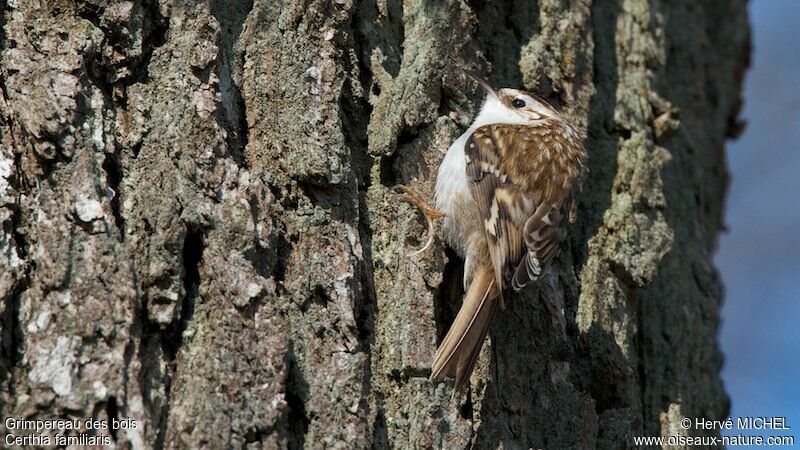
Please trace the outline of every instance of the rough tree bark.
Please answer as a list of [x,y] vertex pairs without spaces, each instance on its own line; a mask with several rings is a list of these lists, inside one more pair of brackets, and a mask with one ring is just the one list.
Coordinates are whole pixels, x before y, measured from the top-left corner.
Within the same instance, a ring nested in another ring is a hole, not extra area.
[[[183,0],[17,0],[5,2],[1,16],[0,144],[0,320],[2,342],[0,414],[4,417],[135,418],[137,429],[109,431],[117,448],[476,448],[629,448],[635,435],[675,435],[682,417],[724,418],[729,404],[718,374],[723,360],[716,341],[722,289],[711,259],[720,229],[726,182],[724,140],[737,132],[741,82],[748,58],[749,35],[744,1],[586,0],[493,1],[419,0],[245,0],[204,2]],[[452,384],[429,382],[430,361],[459,304],[462,263],[439,241],[421,257],[406,257],[425,233],[424,220],[390,190],[402,182],[429,194],[442,153],[474,116],[481,93],[460,74],[463,67],[487,73],[495,85],[533,88],[556,103],[587,130],[591,169],[572,216],[571,237],[553,272],[498,314],[467,398],[450,401]]]

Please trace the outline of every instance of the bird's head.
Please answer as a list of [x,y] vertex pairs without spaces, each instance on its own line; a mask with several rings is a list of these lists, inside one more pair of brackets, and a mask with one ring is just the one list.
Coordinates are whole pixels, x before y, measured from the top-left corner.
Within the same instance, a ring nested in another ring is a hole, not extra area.
[[541,98],[529,92],[517,89],[507,88],[496,90],[485,80],[473,72],[465,71],[467,75],[487,91],[487,96],[480,113],[475,122],[482,125],[492,123],[503,123],[527,125],[536,125],[547,119],[562,120],[558,111]]

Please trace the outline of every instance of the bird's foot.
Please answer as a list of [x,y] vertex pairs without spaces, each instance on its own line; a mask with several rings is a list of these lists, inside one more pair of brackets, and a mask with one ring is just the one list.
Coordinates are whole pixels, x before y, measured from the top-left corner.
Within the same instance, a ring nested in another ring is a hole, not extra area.
[[419,193],[412,188],[402,185],[396,185],[393,189],[395,192],[403,194],[402,199],[407,202],[416,206],[425,217],[428,225],[427,238],[426,243],[419,249],[413,252],[408,256],[416,256],[428,249],[433,242],[435,234],[434,221],[445,216],[444,212],[440,211],[428,204],[427,200]]

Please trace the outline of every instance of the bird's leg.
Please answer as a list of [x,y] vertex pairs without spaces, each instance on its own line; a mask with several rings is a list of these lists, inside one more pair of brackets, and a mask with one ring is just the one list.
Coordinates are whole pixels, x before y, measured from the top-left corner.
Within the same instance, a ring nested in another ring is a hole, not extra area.
[[426,219],[428,224],[427,241],[421,248],[411,253],[409,256],[415,256],[420,254],[429,248],[434,239],[435,232],[434,223],[435,220],[445,216],[444,212],[440,211],[429,205],[423,196],[412,188],[402,185],[398,185],[393,188],[396,192],[403,194],[402,199],[414,205],[422,212]]

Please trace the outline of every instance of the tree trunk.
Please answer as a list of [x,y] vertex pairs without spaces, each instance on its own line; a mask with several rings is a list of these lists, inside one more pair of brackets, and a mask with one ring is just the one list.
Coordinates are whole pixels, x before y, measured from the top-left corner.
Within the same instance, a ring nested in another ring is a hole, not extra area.
[[[741,80],[748,61],[749,35],[744,1],[572,0],[507,1],[189,0],[9,0],[2,9],[0,119],[0,321],[2,341],[0,416],[18,418],[134,419],[137,427],[90,431],[120,448],[549,448],[631,448],[634,436],[718,434],[679,427],[682,417],[725,418],[729,403],[718,374],[723,360],[716,341],[722,288],[711,258],[720,232],[727,177],[723,142],[738,131]],[[474,117],[481,93],[461,75],[464,67],[488,74],[493,84],[537,90],[588,130],[590,169],[571,216],[570,236],[555,266],[537,286],[509,299],[496,318],[467,395],[451,400],[452,382],[429,381],[431,359],[461,302],[463,262],[439,240],[419,257],[407,256],[425,238],[425,220],[390,189],[401,182],[430,195],[442,154]],[[4,423],[3,434],[25,435]]]

